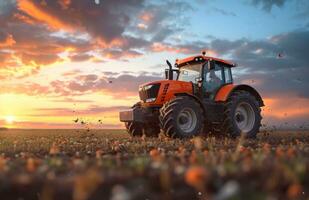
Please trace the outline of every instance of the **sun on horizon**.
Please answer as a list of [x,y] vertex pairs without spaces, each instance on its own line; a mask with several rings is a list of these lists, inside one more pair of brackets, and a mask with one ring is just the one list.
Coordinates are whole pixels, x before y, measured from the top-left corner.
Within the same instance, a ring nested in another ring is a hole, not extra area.
[[12,124],[15,122],[16,118],[15,116],[11,115],[7,116],[4,117],[6,123],[11,125]]

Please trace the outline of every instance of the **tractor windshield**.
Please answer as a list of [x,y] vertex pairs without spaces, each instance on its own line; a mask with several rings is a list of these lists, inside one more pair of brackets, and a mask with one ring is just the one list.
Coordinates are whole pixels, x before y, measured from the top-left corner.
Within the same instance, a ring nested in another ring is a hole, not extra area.
[[183,81],[197,83],[197,80],[201,77],[201,73],[202,65],[201,63],[197,64],[189,64],[181,67],[179,70],[178,80],[181,81]]

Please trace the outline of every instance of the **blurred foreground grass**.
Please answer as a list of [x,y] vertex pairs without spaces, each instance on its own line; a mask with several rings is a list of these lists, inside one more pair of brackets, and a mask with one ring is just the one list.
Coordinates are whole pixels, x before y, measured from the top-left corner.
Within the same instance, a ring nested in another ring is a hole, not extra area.
[[185,140],[171,139],[161,136],[157,138],[131,138],[122,130],[2,130],[0,134],[0,199],[72,199],[76,200],[97,199],[111,199],[115,200],[126,199],[309,199],[309,131],[278,131],[270,133],[261,133],[256,140],[245,140],[241,138],[234,140],[226,138],[200,137]]

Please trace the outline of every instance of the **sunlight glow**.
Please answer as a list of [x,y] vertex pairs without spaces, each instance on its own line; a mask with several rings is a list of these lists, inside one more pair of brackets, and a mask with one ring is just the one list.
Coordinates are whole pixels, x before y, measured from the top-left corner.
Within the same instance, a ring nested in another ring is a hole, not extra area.
[[15,120],[15,117],[13,116],[5,116],[5,120],[7,124],[13,124]]

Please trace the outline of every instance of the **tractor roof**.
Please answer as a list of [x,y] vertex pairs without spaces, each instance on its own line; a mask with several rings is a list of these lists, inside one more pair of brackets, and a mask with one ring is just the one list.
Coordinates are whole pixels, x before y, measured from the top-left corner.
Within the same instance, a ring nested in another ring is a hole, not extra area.
[[186,64],[186,63],[197,61],[201,62],[199,61],[214,60],[220,62],[221,62],[230,66],[231,67],[235,67],[235,64],[231,62],[217,58],[207,56],[199,55],[197,56],[192,56],[187,58],[181,59],[177,59],[176,62],[177,66],[180,67]]

